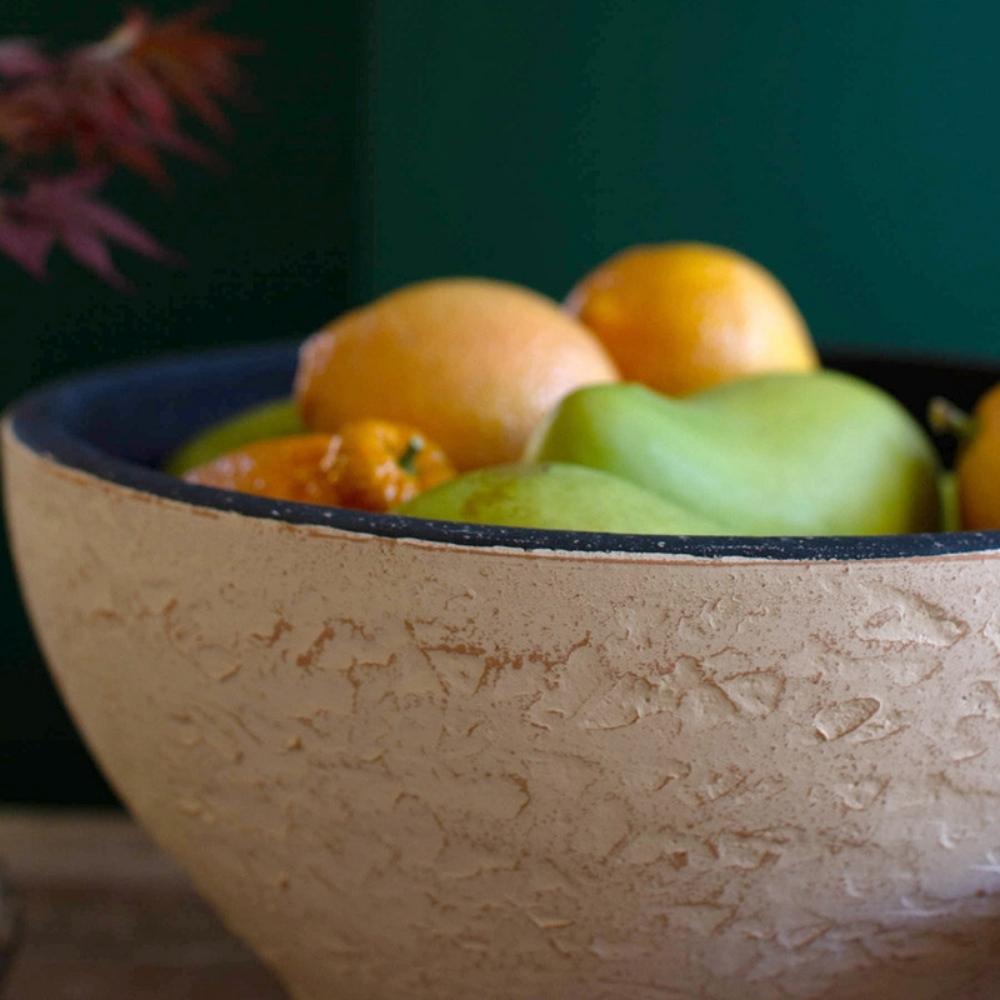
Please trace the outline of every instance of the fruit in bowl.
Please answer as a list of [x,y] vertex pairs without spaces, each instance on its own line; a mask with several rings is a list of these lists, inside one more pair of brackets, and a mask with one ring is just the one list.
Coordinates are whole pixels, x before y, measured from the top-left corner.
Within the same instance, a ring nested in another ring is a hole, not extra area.
[[617,362],[624,376],[671,395],[683,395],[753,374],[778,371],[809,372],[819,367],[819,359],[803,317],[785,287],[756,262],[727,249],[695,242],[631,247],[607,261],[582,278],[567,297],[567,309],[593,330]]
[[[125,802],[231,925],[277,972],[295,998],[653,997],[782,1000],[788,996],[864,1000],[986,996],[1000,973],[995,835],[1000,776],[995,678],[1000,664],[1000,531],[761,538],[650,522],[664,510],[691,519],[699,512],[601,467],[519,461],[468,470],[413,497],[414,506],[446,491],[457,514],[471,496],[489,520],[507,517],[510,492],[544,527],[428,519],[199,485],[157,470],[182,440],[288,390],[299,362],[292,349],[255,348],[88,375],[30,396],[9,414],[3,437],[9,530],[29,610],[57,683],[96,756]],[[998,376],[924,366],[923,374],[962,406]],[[553,530],[551,519],[600,494],[614,530]],[[882,390],[902,393],[913,367],[844,362],[858,376],[877,374]],[[901,453],[912,428],[879,395],[873,409]],[[623,531],[642,510],[644,535]],[[200,407],[170,406],[182,394]]]
[[296,396],[303,421],[311,428],[334,431],[346,421],[366,417],[381,417],[415,424],[440,443],[457,467],[464,470],[517,459],[532,428],[565,393],[580,385],[616,380],[620,375],[604,349],[588,331],[554,303],[533,291],[501,282],[467,278],[426,282],[395,291],[367,306],[341,317],[304,343],[296,378]]
[[[262,485],[282,478],[257,476],[252,491],[287,499],[306,499],[286,486],[308,480],[318,502],[426,517],[539,527],[629,531],[628,503],[619,511],[606,503],[607,480],[594,480],[595,501],[581,484],[577,501],[552,503],[570,472],[532,468],[537,461],[591,467],[658,495],[678,510],[662,523],[661,533],[697,533],[709,525],[733,535],[881,534],[939,530],[943,524],[937,453],[921,426],[881,388],[818,367],[818,358],[801,315],[783,287],[760,266],[729,250],[698,244],[672,244],[630,249],[600,266],[573,289],[564,312],[538,294],[509,284],[479,279],[443,279],[401,288],[330,323],[302,345],[295,380],[295,414],[290,403],[247,414],[202,434],[169,463],[192,481],[240,489],[232,471],[254,469],[256,445],[246,432],[267,417],[292,415],[301,436],[265,449],[270,455],[311,453],[309,434],[335,433],[357,418],[406,421],[417,435],[427,432],[465,477],[425,498],[413,499],[433,482],[411,479],[407,496],[372,499],[331,488],[319,452],[310,469],[289,469],[283,487]],[[380,455],[396,477],[408,445],[401,437],[394,455]],[[246,443],[250,447],[219,457],[219,443]],[[642,533],[650,521],[638,513],[630,530]],[[205,468],[190,468],[192,454],[210,459]],[[633,382],[623,382],[603,343]]]
[[959,525],[971,530],[1000,530],[1000,382],[977,401],[974,415],[970,416],[940,397],[932,401],[929,413],[930,422],[942,434],[954,434],[958,438],[960,450],[953,484]]
[[862,380],[831,371],[804,375],[776,374],[735,381],[677,401],[641,386],[624,384],[583,389],[571,394],[554,412],[531,453],[540,460],[573,462],[615,473],[689,509],[702,511],[735,534],[878,534],[936,530],[940,524],[936,453],[922,428],[890,395]]

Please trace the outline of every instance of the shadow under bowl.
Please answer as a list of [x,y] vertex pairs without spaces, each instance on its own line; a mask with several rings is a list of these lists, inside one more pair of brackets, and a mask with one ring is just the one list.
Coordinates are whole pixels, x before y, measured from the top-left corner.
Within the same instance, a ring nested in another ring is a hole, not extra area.
[[[271,964],[297,998],[729,998],[840,997],[879,1000],[988,996],[1000,963],[1000,533],[964,533],[866,538],[676,538],[539,531],[441,523],[284,503],[188,485],[154,468],[188,434],[241,408],[288,392],[295,348],[280,346],[179,358],[87,375],[37,392],[14,408],[3,431],[9,534],[31,618],[61,692],[102,768],[141,823],[184,866],[227,922]],[[918,412],[935,392],[969,405],[998,372],[927,362],[838,359],[838,365],[882,384]]]

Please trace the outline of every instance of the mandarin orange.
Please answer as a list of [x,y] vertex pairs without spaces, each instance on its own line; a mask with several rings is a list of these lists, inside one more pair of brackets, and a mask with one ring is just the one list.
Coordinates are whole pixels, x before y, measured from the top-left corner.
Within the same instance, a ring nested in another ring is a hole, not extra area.
[[332,446],[339,443],[329,434],[306,434],[260,440],[224,454],[187,472],[183,478],[192,483],[291,501],[328,505],[337,505],[339,497],[337,487],[323,469],[323,460]]
[[187,472],[184,477],[191,483],[292,501],[384,512],[455,476],[455,469],[439,446],[414,427],[382,420],[362,420],[345,424],[337,435],[318,433],[259,440],[222,455]]
[[384,512],[414,498],[422,492],[454,477],[457,473],[440,447],[412,426],[383,420],[365,419],[344,424],[334,439],[340,443],[331,447],[324,460],[324,467],[331,480],[336,483],[341,506]]
[[671,395],[684,395],[727,381],[764,372],[813,370],[819,366],[817,354],[804,320],[786,289],[766,269],[734,251],[697,242],[632,247],[605,262],[579,282],[567,298],[566,309],[581,320],[604,344],[626,378]]

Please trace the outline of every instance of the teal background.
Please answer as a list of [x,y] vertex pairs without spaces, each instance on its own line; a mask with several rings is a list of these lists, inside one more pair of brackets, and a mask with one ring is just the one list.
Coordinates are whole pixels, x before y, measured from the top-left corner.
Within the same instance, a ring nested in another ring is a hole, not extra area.
[[997,279],[1000,274],[1000,140],[991,122],[998,77],[995,41],[1000,10],[984,3],[937,4],[923,0],[836,3],[645,0],[552,0],[546,3],[389,2],[374,3],[364,180],[374,212],[365,218],[362,290],[368,294],[423,275],[476,270],[527,282],[559,297],[592,264],[630,243],[687,237],[722,243],[745,251],[775,271],[795,294],[820,343],[998,356]]
[[[121,297],[60,258],[42,287],[0,261],[0,313],[7,357],[0,374],[4,401],[56,374],[166,350],[300,336],[349,305],[407,281],[445,273],[482,273],[522,281],[559,298],[593,264],[629,243],[699,238],[736,247],[775,270],[797,298],[821,346],[970,356],[999,361],[997,288],[1000,275],[1000,143],[994,123],[1000,8],[985,3],[896,0],[818,4],[797,0],[741,5],[728,0],[551,0],[545,4],[516,0],[299,0],[235,0],[221,21],[229,30],[265,41],[265,50],[250,61],[257,106],[237,113],[225,177],[178,165],[176,191],[166,199],[130,178],[115,184],[116,201],[188,258],[185,269],[166,270],[120,254],[136,293]],[[0,667],[0,800],[84,801],[108,798],[56,701],[28,632],[9,569],[0,581],[5,644]],[[119,5],[96,0],[4,0],[0,34],[39,34],[60,41],[96,37],[117,17]]]

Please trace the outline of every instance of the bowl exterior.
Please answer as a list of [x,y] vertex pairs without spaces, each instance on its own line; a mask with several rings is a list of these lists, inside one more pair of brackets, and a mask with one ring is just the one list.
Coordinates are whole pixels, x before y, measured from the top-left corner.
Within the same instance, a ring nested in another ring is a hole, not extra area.
[[24,448],[7,429],[5,483],[11,537],[30,613],[61,691],[100,763],[134,813],[298,998],[661,998],[990,998],[1000,962],[1000,553],[904,560],[808,562],[529,552],[389,539],[243,516],[151,496],[66,467]]

